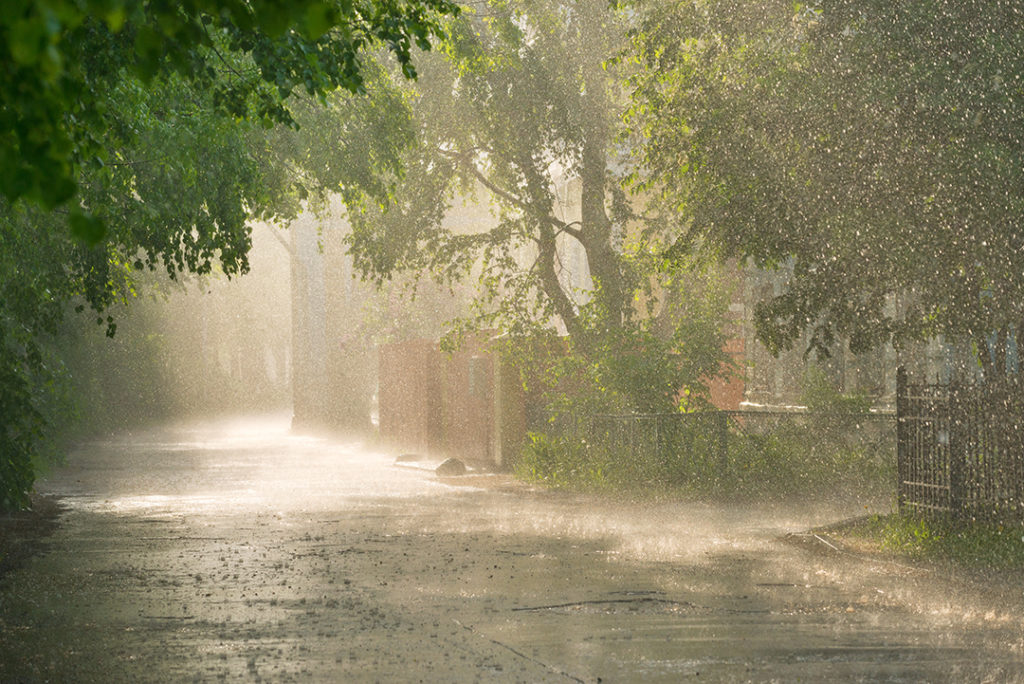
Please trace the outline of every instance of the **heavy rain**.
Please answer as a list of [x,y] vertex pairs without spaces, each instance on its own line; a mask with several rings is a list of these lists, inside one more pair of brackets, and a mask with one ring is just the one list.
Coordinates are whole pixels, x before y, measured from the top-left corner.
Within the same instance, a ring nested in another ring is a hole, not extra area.
[[312,681],[317,682],[1024,681],[1024,390],[1020,378],[1024,291],[1024,1],[508,0],[100,2],[20,0],[0,12],[0,569],[0,682]]

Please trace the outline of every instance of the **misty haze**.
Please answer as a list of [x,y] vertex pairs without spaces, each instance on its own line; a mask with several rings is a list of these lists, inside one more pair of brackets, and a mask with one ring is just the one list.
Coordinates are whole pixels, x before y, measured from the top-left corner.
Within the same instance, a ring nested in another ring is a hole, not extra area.
[[1024,2],[629,0],[204,1],[167,7],[135,1],[25,0],[0,13],[0,597],[0,682],[314,681],[330,682],[1024,681],[1024,68]]

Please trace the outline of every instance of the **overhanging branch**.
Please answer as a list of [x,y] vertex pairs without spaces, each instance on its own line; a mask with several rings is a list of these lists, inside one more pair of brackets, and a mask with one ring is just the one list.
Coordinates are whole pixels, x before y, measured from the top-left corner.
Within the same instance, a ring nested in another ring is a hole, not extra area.
[[479,182],[491,192],[502,199],[519,208],[539,220],[549,224],[556,228],[561,233],[563,232],[582,242],[582,226],[579,221],[569,223],[563,222],[546,212],[537,211],[534,207],[515,195],[492,182],[472,161],[468,160],[468,154],[459,154],[442,152],[444,155],[462,162]]

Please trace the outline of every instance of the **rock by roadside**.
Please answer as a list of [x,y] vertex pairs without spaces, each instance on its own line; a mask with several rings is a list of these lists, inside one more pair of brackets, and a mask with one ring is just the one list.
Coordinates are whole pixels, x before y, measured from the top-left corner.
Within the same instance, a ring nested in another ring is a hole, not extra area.
[[435,474],[441,477],[446,477],[461,476],[466,474],[467,469],[464,463],[458,459],[454,458],[448,458],[435,468]]

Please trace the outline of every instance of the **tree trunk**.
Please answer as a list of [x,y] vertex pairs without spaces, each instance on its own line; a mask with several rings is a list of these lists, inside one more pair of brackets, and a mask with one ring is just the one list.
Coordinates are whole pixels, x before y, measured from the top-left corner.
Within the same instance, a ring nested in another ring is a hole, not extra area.
[[596,294],[607,316],[608,324],[617,327],[623,323],[624,302],[622,275],[619,255],[612,244],[613,225],[607,215],[605,205],[605,183],[606,161],[602,141],[595,141],[586,143],[581,181],[581,208],[583,232],[581,241],[586,252],[591,276],[597,288]]
[[597,297],[605,311],[608,325],[621,327],[626,312],[625,290],[620,256],[612,242],[614,226],[607,213],[606,201],[607,179],[607,151],[611,141],[606,119],[610,107],[604,90],[606,77],[599,62],[592,60],[585,64],[583,105],[586,115],[581,166],[581,208],[582,230],[581,242],[586,250],[591,276],[597,287]]
[[555,312],[562,320],[569,335],[575,338],[579,337],[582,331],[575,306],[563,289],[557,273],[556,266],[558,259],[556,235],[551,226],[545,223],[540,223],[539,228],[538,250],[538,271],[543,289],[551,301]]

